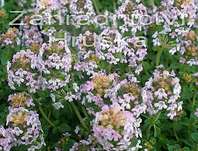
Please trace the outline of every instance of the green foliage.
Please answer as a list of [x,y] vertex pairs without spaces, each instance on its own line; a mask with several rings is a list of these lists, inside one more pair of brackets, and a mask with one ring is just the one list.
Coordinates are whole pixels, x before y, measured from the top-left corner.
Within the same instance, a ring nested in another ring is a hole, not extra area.
[[[195,86],[193,79],[189,81],[186,80],[186,76],[198,72],[198,67],[185,65],[179,63],[179,56],[175,55],[171,55],[167,52],[167,48],[171,47],[175,42],[170,42],[168,37],[164,36],[161,37],[165,47],[153,48],[151,40],[151,35],[158,30],[158,27],[151,27],[150,31],[147,36],[148,40],[149,53],[143,63],[144,70],[139,78],[140,83],[143,87],[144,84],[150,77],[156,65],[163,64],[168,70],[175,70],[178,74],[177,76],[181,79],[182,93],[180,100],[184,102],[184,110],[180,117],[175,121],[171,121],[160,114],[153,116],[147,116],[143,117],[143,124],[142,128],[143,134],[143,144],[151,151],[198,151],[198,120],[193,113],[198,106],[198,99],[197,86]],[[74,142],[84,138],[88,135],[89,127],[89,118],[85,111],[84,107],[83,107],[78,104],[72,104],[64,101],[64,109],[56,110],[51,104],[51,100],[49,92],[43,91],[34,96],[36,107],[39,113],[46,143],[46,145],[43,149],[43,151],[49,151],[53,150],[55,146],[61,146],[66,151],[71,147]],[[7,101],[8,95],[12,92],[8,86],[7,81],[6,63],[11,60],[12,56],[19,48],[5,47],[7,48],[1,47],[0,50],[0,118],[0,124],[4,125],[8,111],[7,107],[8,105]],[[7,14],[4,18],[0,18],[0,33],[2,33],[8,29],[9,25],[9,21],[13,19],[14,15],[9,13],[10,10],[16,10],[16,2],[12,0],[8,0],[4,9]],[[99,11],[109,10],[113,12],[115,7],[118,5],[116,0],[94,0]],[[122,69],[118,72],[122,75],[127,69],[125,64],[121,64],[120,67],[112,67],[110,70]],[[159,0],[145,0],[145,4],[149,6],[153,3],[157,5],[159,4]],[[76,125],[79,125],[81,129],[81,136],[77,136],[74,132]],[[13,151],[24,151],[27,149],[23,146],[14,148]],[[63,136],[63,133],[68,133],[73,134],[70,136]],[[102,68],[106,66],[102,61],[100,65]],[[75,107],[79,108],[77,112]]]

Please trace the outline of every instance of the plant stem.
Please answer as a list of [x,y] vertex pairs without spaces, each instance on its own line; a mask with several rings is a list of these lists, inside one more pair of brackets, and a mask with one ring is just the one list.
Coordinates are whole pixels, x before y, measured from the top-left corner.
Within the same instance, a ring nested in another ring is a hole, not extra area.
[[71,105],[75,113],[83,127],[88,131],[88,128],[84,122],[83,119],[80,114],[76,106],[72,101],[71,104]]
[[115,12],[116,10],[116,4],[115,0],[113,0],[113,6]]
[[153,125],[155,125],[155,124],[159,118],[161,114],[161,112],[159,112],[153,122]]
[[161,56],[163,51],[162,47],[161,49],[158,50],[156,58],[156,65],[157,67],[160,63]]
[[43,110],[41,106],[39,106],[39,110],[42,115],[47,122],[53,127],[54,127],[56,126],[52,123]]
[[157,137],[157,132],[156,127],[157,129],[156,125],[153,126],[154,130],[154,137]]
[[82,110],[83,112],[87,119],[88,117],[89,119],[89,115],[88,115],[86,110],[84,106],[83,105]]
[[97,0],[93,0],[93,3],[97,14],[101,13],[100,12],[97,4]]
[[192,107],[196,106],[195,105],[196,99],[196,95],[194,95],[193,98]]
[[177,141],[179,141],[179,140],[176,130],[175,126],[174,124],[173,129],[174,135]]

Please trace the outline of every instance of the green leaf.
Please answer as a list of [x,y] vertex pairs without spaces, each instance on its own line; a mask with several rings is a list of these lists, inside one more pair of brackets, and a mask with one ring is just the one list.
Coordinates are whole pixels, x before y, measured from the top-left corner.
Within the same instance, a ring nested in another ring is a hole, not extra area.
[[198,133],[192,133],[191,136],[192,139],[196,142],[198,142]]

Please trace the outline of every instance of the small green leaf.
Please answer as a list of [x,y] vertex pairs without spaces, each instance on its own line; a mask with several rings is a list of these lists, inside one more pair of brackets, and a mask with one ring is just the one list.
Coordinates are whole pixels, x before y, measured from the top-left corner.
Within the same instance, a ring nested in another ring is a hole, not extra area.
[[198,133],[192,133],[191,135],[192,139],[196,142],[198,142]]

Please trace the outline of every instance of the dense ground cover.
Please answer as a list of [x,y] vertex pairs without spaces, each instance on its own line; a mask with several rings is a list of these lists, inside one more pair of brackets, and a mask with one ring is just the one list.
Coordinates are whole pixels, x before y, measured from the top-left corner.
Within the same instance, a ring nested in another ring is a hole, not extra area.
[[116,150],[180,151],[198,151],[198,24],[198,2],[191,0],[119,0],[68,0],[41,0],[36,2],[29,0],[7,0],[0,10],[0,142],[0,150],[11,151],[39,150],[48,151],[54,150],[61,151],[73,150],[80,151],[105,150],[109,151]]

